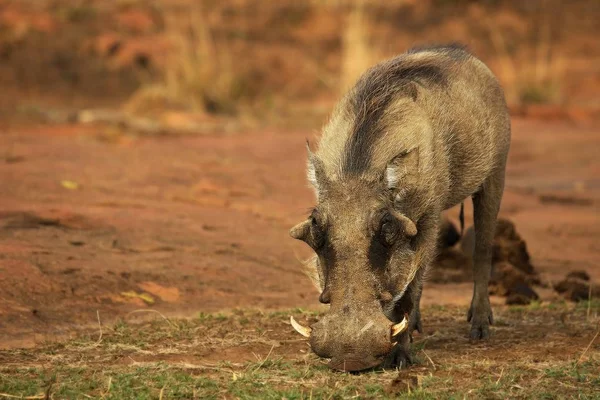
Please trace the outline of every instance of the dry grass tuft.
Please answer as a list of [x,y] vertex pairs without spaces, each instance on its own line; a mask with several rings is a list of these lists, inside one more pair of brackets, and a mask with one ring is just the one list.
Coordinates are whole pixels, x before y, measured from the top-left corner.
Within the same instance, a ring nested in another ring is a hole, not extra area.
[[380,57],[370,44],[369,21],[365,3],[365,0],[355,0],[350,3],[350,8],[346,16],[345,25],[342,38],[341,61],[341,68],[340,89],[342,93],[345,93],[367,69],[376,63]]
[[496,58],[500,68],[498,75],[503,84],[508,104],[535,104],[558,103],[563,100],[561,83],[564,78],[565,63],[562,55],[555,50],[551,32],[553,28],[550,18],[551,13],[548,9],[541,13],[542,18],[530,27],[534,36],[533,51],[527,51],[527,45],[520,48],[526,52],[519,60],[515,51],[509,51],[509,44],[502,30],[490,15],[485,19],[492,45],[496,53]]
[[236,111],[238,101],[243,94],[243,86],[241,78],[234,71],[232,54],[224,40],[216,43],[208,17],[199,1],[189,6],[188,12],[166,14],[166,35],[170,38],[173,48],[164,68],[162,81],[141,87],[131,98],[126,106],[127,110],[133,113],[143,113],[157,109],[172,108],[181,108],[212,113],[231,114]]

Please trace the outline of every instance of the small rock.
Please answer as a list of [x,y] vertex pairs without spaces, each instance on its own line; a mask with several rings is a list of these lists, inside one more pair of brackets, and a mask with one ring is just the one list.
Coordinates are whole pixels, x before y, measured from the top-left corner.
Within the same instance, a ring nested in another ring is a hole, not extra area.
[[566,277],[567,279],[572,278],[580,279],[586,281],[590,281],[590,277],[588,273],[586,271],[580,270],[575,270],[577,271],[572,271],[568,273]]
[[435,268],[457,270],[463,270],[468,271],[470,275],[472,272],[472,263],[471,259],[463,254],[459,251],[451,248],[447,248],[441,251],[440,251],[435,261]]
[[509,295],[506,299],[506,304],[509,305],[528,305],[531,303],[532,299],[524,295],[514,293],[516,294],[514,294]]
[[[535,274],[534,269],[530,262],[530,258],[525,241],[517,234],[514,224],[510,221],[506,219],[498,219],[493,246],[493,254],[492,263],[507,261],[523,272],[531,275]],[[475,233],[472,225],[466,231],[461,241],[460,247],[464,254],[469,256],[473,254],[475,243]]]
[[[531,289],[531,285],[539,285],[540,281],[530,261],[530,257],[525,242],[518,234],[513,223],[506,219],[498,219],[493,246],[493,256],[492,261],[493,267],[490,292],[502,296],[507,296],[514,292],[519,292],[518,287],[526,287],[525,296],[530,299],[537,299],[537,294]],[[444,221],[441,230],[438,244],[440,251],[430,276],[434,282],[448,282],[467,281],[472,279],[472,259],[475,243],[475,233],[473,225],[468,228],[460,241],[460,249],[461,257],[448,247],[454,244],[450,239],[459,234],[455,226],[450,221]]]
[[534,269],[530,262],[530,257],[527,250],[526,243],[522,240],[513,240],[502,237],[498,237],[494,240],[492,262],[508,261],[518,269],[528,274],[534,274]]
[[[493,263],[504,261],[508,261],[520,270],[528,274],[535,274],[534,269],[530,262],[530,257],[525,242],[518,234],[513,223],[506,219],[498,219],[493,246]],[[475,233],[472,225],[466,231],[461,242],[461,249],[465,255],[472,255],[475,243]]]
[[554,289],[561,294],[567,299],[576,302],[590,299],[590,292],[592,298],[600,298],[600,285],[593,285],[586,280],[575,277],[567,277],[566,279],[554,285]]
[[509,296],[520,296],[528,298],[530,301],[535,300],[539,300],[539,296],[529,285],[525,283],[519,282],[509,289]]

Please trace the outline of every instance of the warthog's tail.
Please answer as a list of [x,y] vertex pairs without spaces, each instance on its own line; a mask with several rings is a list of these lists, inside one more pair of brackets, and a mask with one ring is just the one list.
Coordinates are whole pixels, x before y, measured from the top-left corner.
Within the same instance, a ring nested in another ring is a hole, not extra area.
[[460,227],[460,235],[461,239],[463,237],[464,229],[464,202],[465,201],[461,202],[461,206],[459,215]]

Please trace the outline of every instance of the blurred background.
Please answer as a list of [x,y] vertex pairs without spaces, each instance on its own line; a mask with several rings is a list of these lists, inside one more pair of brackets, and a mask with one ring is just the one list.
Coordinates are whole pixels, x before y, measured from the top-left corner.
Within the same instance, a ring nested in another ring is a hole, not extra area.
[[[214,129],[215,118],[235,118],[238,124],[318,127],[336,99],[367,67],[419,44],[457,42],[465,44],[497,74],[505,88],[507,98],[514,113],[569,113],[581,119],[600,108],[600,47],[598,43],[599,2],[594,0],[551,0],[513,1],[491,0],[395,0],[383,2],[362,0],[262,1],[258,0],[194,1],[78,0],[0,1],[0,105],[2,120],[57,120],[85,108],[115,108],[138,118],[130,123],[142,129],[159,129],[163,125],[184,129]],[[106,115],[86,116],[90,118],[110,118]]]
[[[280,308],[318,306],[318,294],[304,274],[301,261],[311,254],[306,246],[289,238],[288,229],[306,217],[315,200],[305,180],[306,138],[313,143],[335,102],[369,66],[417,45],[462,42],[497,74],[504,87],[513,118],[513,138],[501,217],[510,219],[520,234],[517,244],[527,282],[542,283],[528,292],[524,302],[560,296],[551,289],[569,271],[585,269],[589,280],[600,280],[600,212],[599,118],[600,114],[600,0],[474,0],[305,1],[287,0],[52,0],[20,1],[0,0],[0,346],[32,345],[102,321],[106,323],[140,309],[185,316],[240,307]],[[472,284],[469,264],[462,255],[446,275],[429,281],[423,299],[426,304],[468,304]],[[592,284],[579,282],[570,299],[590,298]],[[494,304],[505,304],[505,298],[495,296]],[[471,208],[467,201],[467,223],[471,222]],[[457,209],[447,214],[456,222]]]
[[[314,398],[392,397],[445,398],[464,390],[464,398],[598,398],[600,351],[600,0],[0,0],[0,398]],[[290,314],[307,326],[325,309],[302,264],[313,252],[303,243],[289,238],[288,229],[308,217],[316,199],[306,180],[306,140],[316,147],[320,129],[338,98],[372,65],[417,45],[463,43],[492,69],[503,85],[512,117],[512,138],[505,190],[493,249],[491,295],[496,322],[490,344],[470,346],[465,313],[472,297],[472,205],[465,201],[466,232],[458,244],[458,208],[448,209],[436,259],[423,290],[423,334],[414,334],[418,364],[407,371],[346,375],[330,373],[289,325]]]

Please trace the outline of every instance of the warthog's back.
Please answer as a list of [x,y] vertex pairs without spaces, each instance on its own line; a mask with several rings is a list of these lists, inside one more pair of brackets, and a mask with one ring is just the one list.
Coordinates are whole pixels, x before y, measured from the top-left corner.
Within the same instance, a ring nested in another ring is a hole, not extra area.
[[444,196],[444,208],[455,205],[473,193],[494,168],[504,166],[510,140],[509,118],[502,90],[494,76],[485,65],[462,48],[449,46],[415,49],[373,67],[362,76],[355,86],[339,103],[323,133],[317,154],[323,161],[328,175],[334,180],[359,175],[367,179],[375,179],[389,161],[403,151],[419,148],[419,176],[423,184],[436,186],[431,190],[438,196]]

